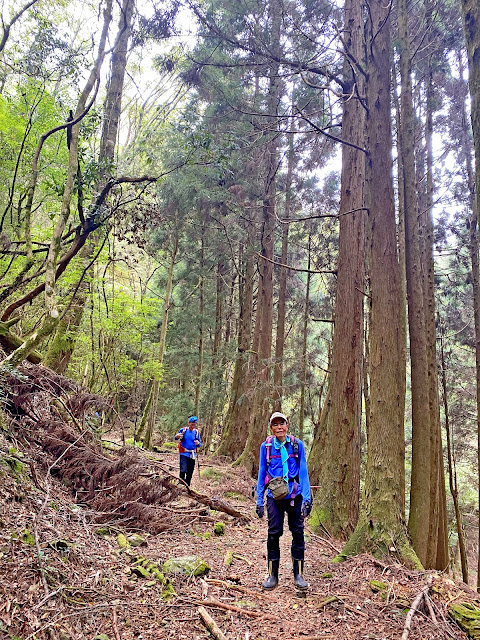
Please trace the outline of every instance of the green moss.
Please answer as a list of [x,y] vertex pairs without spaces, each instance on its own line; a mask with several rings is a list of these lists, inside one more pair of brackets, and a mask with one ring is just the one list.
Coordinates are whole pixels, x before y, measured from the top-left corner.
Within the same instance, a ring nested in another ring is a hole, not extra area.
[[233,491],[227,491],[223,494],[226,498],[235,499],[242,502],[246,502],[248,498],[244,495],[240,493]]
[[233,562],[233,551],[230,550],[225,554],[224,559],[224,564],[227,566],[231,566]]
[[370,589],[375,593],[380,593],[381,597],[385,599],[389,588],[388,584],[380,581],[374,580],[370,580],[369,583]]
[[352,556],[365,552],[372,554],[375,557],[381,559],[391,555],[391,548],[395,550],[394,555],[406,566],[420,570],[423,568],[408,540],[406,533],[402,530],[392,531],[388,531],[381,525],[373,525],[371,522],[367,523],[364,519],[359,521],[355,530],[340,553],[334,558],[333,562],[341,562]]
[[329,572],[326,572],[322,574],[321,577],[325,579],[329,579],[333,578],[333,574]]
[[117,537],[117,542],[120,548],[126,548],[130,546],[128,541],[125,535],[121,533],[119,533]]
[[450,605],[448,610],[450,615],[456,622],[461,629],[466,632],[469,637],[476,640],[480,639],[480,610],[470,603],[457,603]]
[[215,535],[219,536],[223,536],[225,533],[225,524],[222,522],[216,522],[214,525],[214,531]]
[[222,482],[224,475],[221,471],[212,467],[206,467],[201,469],[200,474],[201,477],[210,481],[216,484],[220,484]]
[[173,598],[177,597],[177,593],[175,591],[171,582],[167,581],[163,590],[160,597],[163,600],[168,602]]
[[178,443],[176,442],[165,442],[162,444],[162,448],[165,449],[172,450],[176,450],[178,447]]
[[104,526],[104,527],[97,528],[95,532],[96,534],[101,536],[105,536],[110,534],[110,529],[108,526]]
[[163,572],[167,575],[181,573],[197,577],[206,574],[210,571],[210,567],[207,562],[206,562],[197,556],[186,556],[182,557],[168,559],[163,565]]
[[33,534],[27,529],[25,529],[21,537],[21,541],[26,544],[30,546],[35,546],[35,538]]
[[325,509],[319,507],[315,508],[315,506],[309,518],[309,525],[315,533],[324,532],[326,527],[326,523],[330,520],[328,511]]

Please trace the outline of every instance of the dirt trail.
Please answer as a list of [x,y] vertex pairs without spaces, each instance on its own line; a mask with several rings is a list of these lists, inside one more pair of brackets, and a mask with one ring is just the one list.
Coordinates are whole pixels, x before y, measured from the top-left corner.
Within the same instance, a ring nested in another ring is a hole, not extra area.
[[[3,435],[0,439],[0,459],[4,459],[0,474],[0,636],[14,640],[81,640],[85,639],[112,640],[206,639],[213,638],[200,619],[199,606],[204,606],[228,640],[310,640],[314,638],[357,639],[401,639],[406,619],[405,609],[425,585],[425,576],[392,563],[381,563],[365,555],[339,565],[330,562],[341,543],[307,534],[305,576],[311,586],[305,597],[299,597],[293,587],[290,556],[290,534],[287,527],[281,543],[280,585],[273,592],[265,593],[259,588],[266,574],[266,521],[255,518],[251,488],[253,483],[244,472],[217,459],[202,459],[202,479],[195,472],[192,489],[228,501],[248,517],[243,522],[224,513],[212,511],[182,495],[168,505],[159,507],[160,513],[177,516],[175,526],[154,536],[140,528],[137,532],[145,538],[147,546],[120,548],[118,533],[130,534],[135,527],[131,520],[124,529],[121,520],[112,520],[107,535],[98,533],[97,515],[85,504],[76,504],[71,487],[44,476],[38,461],[46,455],[33,447],[23,450],[20,442],[12,455],[12,441]],[[476,593],[435,574],[431,605],[437,622],[427,611],[415,615],[408,639],[466,638],[465,634],[447,619],[447,601],[477,601]],[[209,575],[197,578],[178,574],[171,580],[175,595],[164,601],[165,587],[157,580],[135,575],[135,561],[140,556],[161,567],[168,558],[197,554],[210,565]],[[176,453],[158,453],[152,457],[176,473],[178,462]],[[225,535],[214,535],[215,522],[224,522]],[[373,592],[372,579],[384,585]],[[15,469],[14,459],[21,461],[22,468]],[[229,553],[233,563],[225,564]]]

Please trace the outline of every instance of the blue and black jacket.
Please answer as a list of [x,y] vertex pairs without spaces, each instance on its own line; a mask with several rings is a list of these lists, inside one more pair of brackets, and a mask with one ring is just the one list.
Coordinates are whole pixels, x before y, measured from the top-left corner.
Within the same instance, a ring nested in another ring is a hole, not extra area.
[[[302,441],[295,438],[296,443],[298,447],[298,453],[295,449],[288,435],[286,445],[289,456],[287,463],[288,465],[288,473],[289,493],[284,500],[291,499],[298,495],[302,495],[304,502],[311,501],[311,492],[304,446]],[[262,506],[264,502],[264,494],[266,485],[271,478],[279,476],[283,478],[283,465],[281,459],[280,452],[274,448],[274,439],[273,437],[271,447],[270,461],[267,465],[267,442],[262,443],[260,451],[259,470],[257,485],[257,506]],[[271,491],[267,488],[267,495],[272,497]]]

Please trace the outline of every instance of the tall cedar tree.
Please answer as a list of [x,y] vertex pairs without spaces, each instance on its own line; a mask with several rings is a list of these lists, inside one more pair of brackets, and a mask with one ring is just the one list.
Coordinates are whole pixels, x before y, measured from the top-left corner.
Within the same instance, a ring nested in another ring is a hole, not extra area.
[[359,504],[361,404],[363,351],[363,308],[365,261],[365,217],[363,187],[365,176],[365,153],[361,150],[365,141],[365,109],[361,99],[364,93],[363,69],[359,66],[363,58],[363,23],[361,3],[355,0],[345,0],[345,30],[346,58],[344,66],[344,94],[342,124],[342,138],[356,146],[342,146],[342,158],[339,247],[335,318],[328,393],[320,417],[320,421],[308,460],[312,483],[321,487],[316,496],[314,522],[321,524],[338,537],[349,537],[357,524]]

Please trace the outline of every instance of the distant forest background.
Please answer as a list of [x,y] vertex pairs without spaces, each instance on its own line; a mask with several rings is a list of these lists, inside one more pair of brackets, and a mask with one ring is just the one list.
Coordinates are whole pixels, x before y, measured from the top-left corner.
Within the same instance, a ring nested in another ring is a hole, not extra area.
[[346,540],[345,555],[373,545],[425,566],[443,569],[460,561],[463,579],[468,582],[467,556],[478,556],[478,447],[480,395],[480,291],[477,219],[480,167],[480,9],[474,0],[327,1],[323,0],[118,0],[35,0],[4,5],[0,38],[0,342],[4,350],[2,369],[19,377],[25,358],[67,375],[108,400],[110,409],[91,420],[104,435],[121,423],[126,439],[147,448],[167,442],[192,413],[198,416],[205,451],[243,465],[255,476],[270,411],[280,409],[290,417],[291,431],[306,442],[312,483],[317,487],[312,525]]

